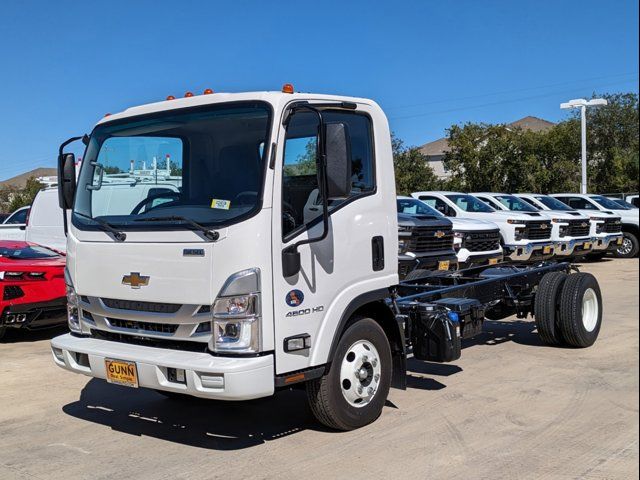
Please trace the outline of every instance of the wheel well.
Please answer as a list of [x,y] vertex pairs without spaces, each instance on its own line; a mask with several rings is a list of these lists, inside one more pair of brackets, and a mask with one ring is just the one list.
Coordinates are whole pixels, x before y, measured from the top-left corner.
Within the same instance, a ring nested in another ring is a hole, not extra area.
[[639,230],[638,226],[631,224],[623,224],[622,229],[623,232],[633,233],[638,238]]
[[[401,327],[398,323],[392,310],[384,301],[373,301],[359,306],[350,316],[343,326],[336,338],[340,339],[346,330],[359,318],[365,317],[370,318],[380,325],[388,338],[392,354],[393,368],[392,387],[406,389],[406,366],[405,343],[404,334]],[[330,359],[334,353],[334,346],[332,346]]]

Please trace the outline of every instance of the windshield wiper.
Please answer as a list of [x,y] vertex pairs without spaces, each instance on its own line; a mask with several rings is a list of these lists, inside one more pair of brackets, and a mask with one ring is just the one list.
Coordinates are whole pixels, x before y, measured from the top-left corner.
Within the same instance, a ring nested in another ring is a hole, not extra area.
[[186,217],[174,215],[172,216],[150,217],[146,218],[140,218],[133,221],[140,222],[156,222],[175,221],[179,221],[184,222],[190,225],[198,230],[203,233],[204,236],[212,241],[215,241],[219,239],[220,234],[216,231],[211,230],[204,226]]
[[112,225],[105,221],[98,218],[89,217],[81,214],[82,217],[87,218],[97,223],[100,228],[104,231],[111,233],[116,241],[123,242],[127,237],[125,233],[115,229]]

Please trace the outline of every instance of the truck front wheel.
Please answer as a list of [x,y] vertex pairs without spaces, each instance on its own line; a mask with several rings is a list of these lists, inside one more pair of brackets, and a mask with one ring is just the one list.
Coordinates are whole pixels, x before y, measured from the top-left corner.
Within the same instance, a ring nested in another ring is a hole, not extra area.
[[640,245],[637,236],[630,232],[625,231],[623,234],[624,235],[622,244],[616,251],[616,256],[620,258],[635,258],[638,254],[640,249]]
[[307,383],[307,394],[310,407],[315,417],[326,426],[339,430],[352,430],[366,425],[377,419],[381,413],[389,392],[392,372],[392,360],[389,342],[384,331],[378,323],[369,318],[360,318],[348,327],[338,343],[329,371],[322,377]]

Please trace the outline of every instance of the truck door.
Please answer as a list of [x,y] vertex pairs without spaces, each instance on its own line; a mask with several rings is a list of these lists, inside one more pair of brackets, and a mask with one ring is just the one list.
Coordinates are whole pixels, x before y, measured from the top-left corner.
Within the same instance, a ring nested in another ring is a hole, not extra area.
[[[284,248],[304,239],[319,237],[323,233],[322,204],[318,184],[316,161],[318,141],[318,116],[308,111],[298,111],[292,115],[279,143],[274,187],[273,210],[273,253],[275,346],[276,356],[276,373],[284,373],[326,362],[326,358],[313,360],[318,337],[332,329],[339,320],[336,316],[347,297],[352,299],[354,292],[367,288],[366,281],[376,274],[372,269],[372,238],[388,234],[382,230],[389,223],[378,219],[384,212],[375,193],[372,126],[370,117],[360,112],[333,110],[324,110],[323,115],[325,122],[342,122],[348,127],[351,150],[352,172],[352,186],[349,198],[330,202],[329,232],[325,240],[300,246],[301,269],[299,274],[285,278],[283,274],[281,253]],[[297,336],[306,336],[312,347],[295,352],[285,352],[284,339]],[[324,339],[321,347],[328,348]],[[398,261],[389,257],[388,262]]]

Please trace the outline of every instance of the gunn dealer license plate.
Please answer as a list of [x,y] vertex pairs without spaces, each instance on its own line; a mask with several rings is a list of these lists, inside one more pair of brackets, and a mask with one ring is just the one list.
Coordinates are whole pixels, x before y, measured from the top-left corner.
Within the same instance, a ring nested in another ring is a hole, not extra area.
[[111,383],[136,388],[138,388],[138,383],[137,368],[134,362],[123,361],[119,360],[105,359],[106,378],[109,383]]
[[438,270],[445,271],[449,270],[450,266],[450,261],[440,261],[438,264]]
[[552,247],[550,246],[546,246],[544,247],[543,248],[543,254],[550,254],[552,250]]

